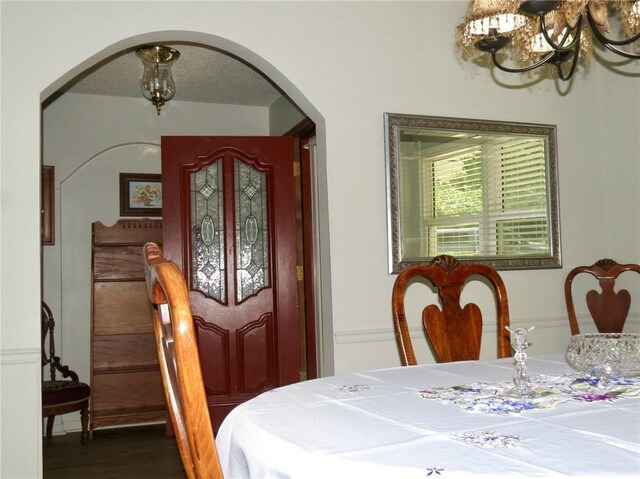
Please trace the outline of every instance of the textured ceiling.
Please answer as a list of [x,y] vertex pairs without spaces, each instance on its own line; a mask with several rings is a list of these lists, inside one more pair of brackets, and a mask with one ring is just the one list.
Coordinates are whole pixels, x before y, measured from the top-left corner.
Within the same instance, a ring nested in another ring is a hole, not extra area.
[[[172,68],[177,90],[173,100],[254,106],[269,106],[282,95],[275,86],[260,73],[238,59],[215,50],[198,46],[179,44],[170,44],[180,52],[180,56]],[[63,89],[68,92],[103,95],[131,97],[140,97],[140,82],[143,71],[142,61],[132,51],[117,56],[94,69],[81,79]]]

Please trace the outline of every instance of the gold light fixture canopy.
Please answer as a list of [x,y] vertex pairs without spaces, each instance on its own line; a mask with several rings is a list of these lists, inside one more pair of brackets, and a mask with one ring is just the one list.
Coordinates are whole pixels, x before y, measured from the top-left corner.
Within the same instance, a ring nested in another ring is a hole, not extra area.
[[179,51],[171,47],[159,45],[144,46],[135,52],[141,60],[144,66],[144,71],[141,83],[142,95],[154,104],[159,115],[162,107],[166,102],[173,98],[176,90],[175,83],[172,75],[171,68],[180,55]]
[[569,80],[575,71],[579,59],[586,64],[592,56],[594,39],[613,53],[632,60],[640,59],[640,0],[489,0],[473,0],[467,14],[457,28],[457,44],[464,58],[485,65],[489,58],[499,70],[515,73],[527,72],[548,64],[561,80]]

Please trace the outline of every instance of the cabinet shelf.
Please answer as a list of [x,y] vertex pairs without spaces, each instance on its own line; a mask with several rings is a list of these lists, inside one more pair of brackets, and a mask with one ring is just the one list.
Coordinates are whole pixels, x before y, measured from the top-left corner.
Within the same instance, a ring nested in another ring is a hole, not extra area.
[[143,365],[137,365],[117,367],[103,367],[105,368],[94,367],[93,370],[94,375],[105,374],[117,374],[131,372],[159,371],[159,367],[158,364],[145,366]]

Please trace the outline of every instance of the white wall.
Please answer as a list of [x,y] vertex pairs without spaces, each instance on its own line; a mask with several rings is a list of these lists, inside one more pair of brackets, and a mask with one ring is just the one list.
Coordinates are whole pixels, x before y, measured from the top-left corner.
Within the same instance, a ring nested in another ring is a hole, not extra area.
[[[561,284],[569,268],[606,256],[640,263],[640,208],[637,186],[639,155],[638,141],[640,92],[638,77],[617,75],[594,63],[587,73],[581,69],[568,92],[558,91],[554,82],[545,81],[520,89],[509,85],[521,82],[521,77],[490,73],[458,58],[453,46],[453,28],[467,8],[467,2],[281,2],[190,2],[156,2],[153,15],[148,14],[151,2],[96,3],[92,2],[2,3],[2,144],[0,217],[2,409],[2,478],[41,477],[40,427],[37,370],[40,283],[39,238],[40,102],[80,71],[118,51],[148,41],[190,40],[224,49],[255,65],[273,79],[318,125],[319,176],[323,272],[331,272],[324,284],[323,308],[334,325],[336,372],[399,364],[390,326],[390,293],[394,277],[387,274],[383,128],[383,112],[393,112],[557,124],[558,130],[561,223],[564,269],[504,272],[503,276],[509,293],[513,324],[537,324],[530,353],[561,349],[568,337]],[[56,55],[39,56],[36,71],[32,53],[49,44],[56,45]]]
[[[82,381],[90,381],[91,267],[91,223],[98,220],[109,227],[119,219],[119,172],[160,173],[160,135],[269,135],[269,108],[225,105],[206,105],[190,102],[171,102],[164,106],[161,116],[156,116],[154,107],[146,100],[65,93],[45,108],[43,115],[43,163],[55,166],[55,195],[56,245],[43,247],[43,299],[50,305],[56,319],[56,338],[57,352],[79,375]],[[77,412],[56,418],[54,432],[80,430],[80,418]]]
[[272,103],[269,109],[270,133],[273,136],[285,135],[292,127],[296,125],[304,119],[304,115],[285,97],[281,97]]

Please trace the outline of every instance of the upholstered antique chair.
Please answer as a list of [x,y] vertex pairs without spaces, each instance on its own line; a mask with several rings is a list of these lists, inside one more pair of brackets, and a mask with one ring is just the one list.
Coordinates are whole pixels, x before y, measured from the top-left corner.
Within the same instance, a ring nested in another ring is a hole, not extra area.
[[223,476],[212,429],[201,371],[189,296],[185,280],[176,264],[165,259],[160,248],[155,243],[147,243],[144,247],[145,270],[149,297],[153,307],[153,319],[157,350],[166,398],[172,423],[185,471],[190,479],[221,479]]
[[46,431],[46,436],[51,437],[56,414],[57,415],[65,414],[80,410],[82,430],[81,439],[83,445],[87,443],[89,436],[88,426],[89,422],[89,410],[90,388],[87,384],[80,382],[77,374],[61,363],[61,359],[55,354],[54,333],[55,321],[51,311],[46,303],[42,301],[42,321],[41,325],[42,353],[42,367],[49,366],[48,375],[43,371],[42,392],[42,416],[47,418]]
[[430,346],[438,362],[446,362],[479,359],[482,333],[482,315],[479,307],[474,302],[461,307],[460,298],[463,287],[466,282],[484,276],[492,286],[496,302],[497,320],[497,354],[499,358],[511,356],[510,332],[505,328],[510,325],[507,295],[503,281],[494,269],[486,265],[462,263],[452,256],[442,255],[434,258],[429,264],[410,266],[400,273],[396,279],[392,294],[392,310],[395,333],[403,366],[417,364],[405,314],[405,293],[411,281],[418,278],[425,279],[436,288],[442,305],[431,304],[425,307],[422,313],[422,320]]
[[589,312],[599,333],[618,333],[622,332],[631,304],[631,296],[628,290],[622,289],[618,291],[614,291],[617,279],[622,272],[633,271],[640,273],[640,264],[619,264],[611,259],[602,259],[589,266],[579,266],[571,270],[565,280],[565,300],[571,332],[572,336],[580,333],[575,310],[572,289],[573,280],[578,274],[585,273],[589,274],[598,280],[601,291],[589,290],[586,294],[586,301]]

